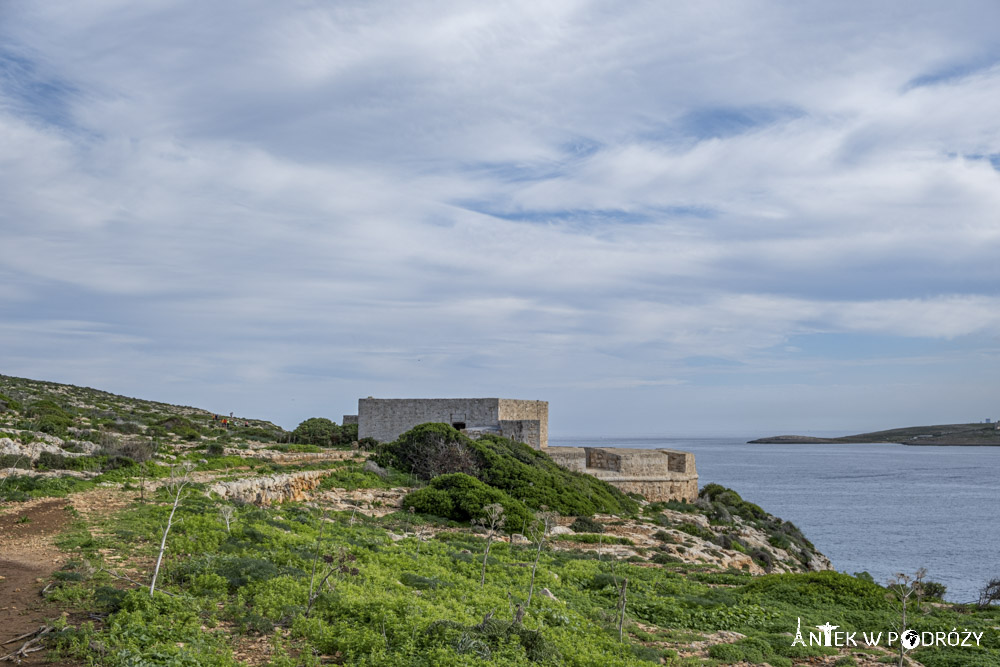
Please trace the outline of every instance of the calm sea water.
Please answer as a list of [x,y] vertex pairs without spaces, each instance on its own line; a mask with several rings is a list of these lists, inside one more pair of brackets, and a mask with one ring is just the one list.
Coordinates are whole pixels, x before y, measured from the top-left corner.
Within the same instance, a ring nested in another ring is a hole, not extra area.
[[743,438],[550,438],[550,446],[584,445],[681,449],[695,453],[700,486],[713,482],[729,487],[771,513],[796,524],[821,552],[828,556],[837,570],[849,573],[867,571],[881,584],[896,571],[910,573],[925,566],[931,579],[948,585],[947,599],[959,602],[974,601],[980,588],[991,578],[1000,577],[1000,494],[997,476],[1000,471],[1000,447],[921,447],[881,444],[855,445],[748,445]]

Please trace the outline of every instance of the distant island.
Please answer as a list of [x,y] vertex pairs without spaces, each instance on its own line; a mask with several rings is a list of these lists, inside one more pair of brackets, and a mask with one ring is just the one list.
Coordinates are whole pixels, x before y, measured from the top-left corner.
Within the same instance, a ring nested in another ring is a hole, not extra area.
[[833,438],[825,438],[796,435],[781,435],[751,440],[747,444],[795,444],[892,443],[909,445],[938,446],[1000,446],[1000,429],[996,423],[974,423],[970,424],[935,425],[900,428]]

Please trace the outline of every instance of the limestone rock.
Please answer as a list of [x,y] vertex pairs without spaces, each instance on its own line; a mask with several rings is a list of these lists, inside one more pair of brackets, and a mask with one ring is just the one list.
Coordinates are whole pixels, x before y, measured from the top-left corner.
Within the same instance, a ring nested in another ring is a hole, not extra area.
[[269,505],[276,502],[307,500],[308,493],[317,487],[325,476],[329,475],[331,471],[319,470],[249,478],[212,484],[208,491],[216,493],[224,499],[262,505]]
[[64,442],[56,437],[58,444],[54,444],[48,441],[34,441],[25,445],[8,438],[0,438],[0,455],[7,455],[22,456],[33,461],[37,460],[40,455],[44,452],[61,455],[69,458],[83,456],[86,454],[64,451],[60,445]]

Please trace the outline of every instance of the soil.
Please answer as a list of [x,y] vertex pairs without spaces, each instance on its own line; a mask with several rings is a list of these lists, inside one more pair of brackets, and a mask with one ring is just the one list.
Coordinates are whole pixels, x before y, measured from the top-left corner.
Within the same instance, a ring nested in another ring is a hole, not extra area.
[[[54,546],[54,537],[65,528],[72,516],[66,509],[67,499],[40,499],[3,508],[0,515],[0,642],[5,642],[0,648],[0,657],[16,650],[27,640],[8,643],[11,639],[38,629],[60,613],[42,598],[41,591],[52,573],[64,563],[67,557]],[[79,664],[70,662],[45,662],[45,650],[29,654],[18,664],[31,665],[40,664],[69,666]]]

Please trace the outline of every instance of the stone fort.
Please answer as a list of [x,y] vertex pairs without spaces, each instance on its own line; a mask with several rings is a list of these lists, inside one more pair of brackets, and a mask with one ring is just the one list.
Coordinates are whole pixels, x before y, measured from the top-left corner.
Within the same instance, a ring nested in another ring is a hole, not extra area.
[[369,397],[358,400],[358,415],[344,415],[342,424],[358,423],[358,438],[370,437],[380,442],[388,442],[417,425],[430,422],[449,424],[473,438],[490,433],[518,441],[545,452],[558,464],[568,469],[593,475],[628,493],[640,493],[650,501],[695,500],[699,490],[694,454],[677,450],[600,447],[548,447],[548,405],[547,401],[492,398],[411,399],[382,399]]

